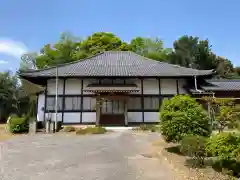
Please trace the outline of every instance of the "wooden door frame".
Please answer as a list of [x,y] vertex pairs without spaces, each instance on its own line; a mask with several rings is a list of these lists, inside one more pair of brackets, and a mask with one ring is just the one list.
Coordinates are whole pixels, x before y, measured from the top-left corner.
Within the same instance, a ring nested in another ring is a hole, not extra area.
[[123,116],[124,114],[124,125],[127,126],[128,126],[128,121],[127,108],[128,110],[127,106],[128,96],[124,95],[126,94],[120,95],[116,94],[118,95],[113,94],[103,95],[99,94],[96,98],[96,125],[100,125],[100,121],[102,110],[101,111],[103,100],[119,100],[123,101],[124,109]]

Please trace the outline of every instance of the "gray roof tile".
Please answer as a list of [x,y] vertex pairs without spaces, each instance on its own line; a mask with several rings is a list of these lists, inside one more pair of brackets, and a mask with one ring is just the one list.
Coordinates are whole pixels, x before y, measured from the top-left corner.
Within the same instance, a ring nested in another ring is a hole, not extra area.
[[[58,76],[94,76],[128,76],[133,77],[146,76],[164,76],[168,77],[175,76],[184,76],[205,75],[209,75],[214,72],[211,70],[199,70],[188,68],[183,67],[153,60],[144,57],[137,54],[133,52],[127,51],[107,51],[91,57],[81,60],[61,65],[58,66]],[[56,75],[56,67],[49,68],[33,71],[20,73],[20,76],[35,77],[50,77]]]
[[201,88],[205,90],[218,91],[233,91],[240,90],[240,80],[238,79],[210,79],[212,80],[208,80],[206,81],[210,84],[208,85],[201,86]]

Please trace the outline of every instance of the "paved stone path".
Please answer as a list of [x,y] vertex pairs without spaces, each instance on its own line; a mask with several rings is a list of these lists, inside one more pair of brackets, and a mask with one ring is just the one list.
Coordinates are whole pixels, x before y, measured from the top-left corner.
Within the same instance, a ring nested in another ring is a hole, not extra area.
[[154,139],[158,138],[158,134],[136,135],[129,131],[123,132],[113,132],[102,135],[78,136],[71,134],[52,134],[48,135],[44,134],[32,136],[26,136],[18,137],[8,141],[0,143],[1,147],[0,166],[1,169],[0,174],[0,180],[136,180],[170,180],[174,179],[172,171],[162,162],[157,159],[141,156]]

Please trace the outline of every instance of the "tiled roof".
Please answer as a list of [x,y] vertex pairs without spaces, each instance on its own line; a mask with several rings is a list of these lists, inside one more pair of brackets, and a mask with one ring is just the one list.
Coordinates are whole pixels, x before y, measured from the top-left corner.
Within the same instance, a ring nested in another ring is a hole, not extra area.
[[89,85],[83,89],[83,91],[90,92],[137,92],[141,90],[137,87],[138,86],[134,84],[130,85],[104,85],[98,84],[100,85]]
[[193,89],[189,89],[188,91],[193,94],[212,94],[212,92],[208,92],[206,91]]
[[208,80],[206,81],[210,84],[209,85],[201,86],[201,88],[205,90],[218,91],[234,91],[239,90],[240,92],[240,80],[236,79],[210,79],[212,80]]
[[[144,57],[137,54],[133,52],[127,51],[107,51],[91,57],[81,60],[61,65],[58,66],[58,77],[73,76],[84,77],[88,76],[92,77],[97,76],[128,76],[137,77],[141,76],[145,77],[162,76],[168,77],[179,76],[191,76],[198,75],[196,76],[206,75],[210,75],[214,72],[211,70],[199,70],[188,68],[183,67],[153,60]],[[48,68],[34,71],[24,72],[18,74],[23,77],[51,77],[56,76],[56,67]]]

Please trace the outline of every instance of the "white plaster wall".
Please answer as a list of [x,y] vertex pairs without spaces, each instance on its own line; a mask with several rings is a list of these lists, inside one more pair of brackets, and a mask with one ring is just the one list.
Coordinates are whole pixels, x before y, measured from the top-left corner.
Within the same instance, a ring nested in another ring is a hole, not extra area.
[[162,79],[160,80],[161,86],[161,94],[177,94],[177,92],[176,79]]
[[128,117],[128,122],[142,122],[142,112],[129,112],[127,113]]
[[82,123],[87,123],[96,122],[96,112],[83,112],[82,115]]
[[159,83],[158,79],[144,79],[143,82],[143,94],[159,94],[159,85],[158,81]]
[[184,79],[179,79],[178,82],[179,90],[179,94],[185,94],[188,92],[183,88],[186,84],[186,80]]
[[37,111],[37,121],[44,121],[44,110],[41,109],[44,108],[45,102],[45,96],[43,92],[43,94],[39,94],[38,98]]
[[81,94],[81,79],[66,79],[65,86],[65,94],[69,95],[70,94]]
[[[45,113],[45,118],[47,119],[45,119],[46,121],[49,116],[53,122],[54,120],[55,122],[55,113]],[[62,121],[62,113],[58,113],[57,115],[57,119],[58,121]]]
[[96,106],[96,98],[94,97],[83,97],[83,109],[88,109],[93,110]]
[[74,113],[70,112],[72,113],[68,112],[64,112],[63,123],[80,123],[80,117],[81,113],[79,112],[72,112]]
[[159,120],[160,115],[159,112],[144,112],[144,122],[158,122]]
[[[49,79],[47,82],[47,93],[51,95],[54,95],[56,91],[55,82],[57,81],[54,79]],[[61,94],[63,94],[63,81],[64,80],[60,79],[58,81],[58,92],[59,96]]]

